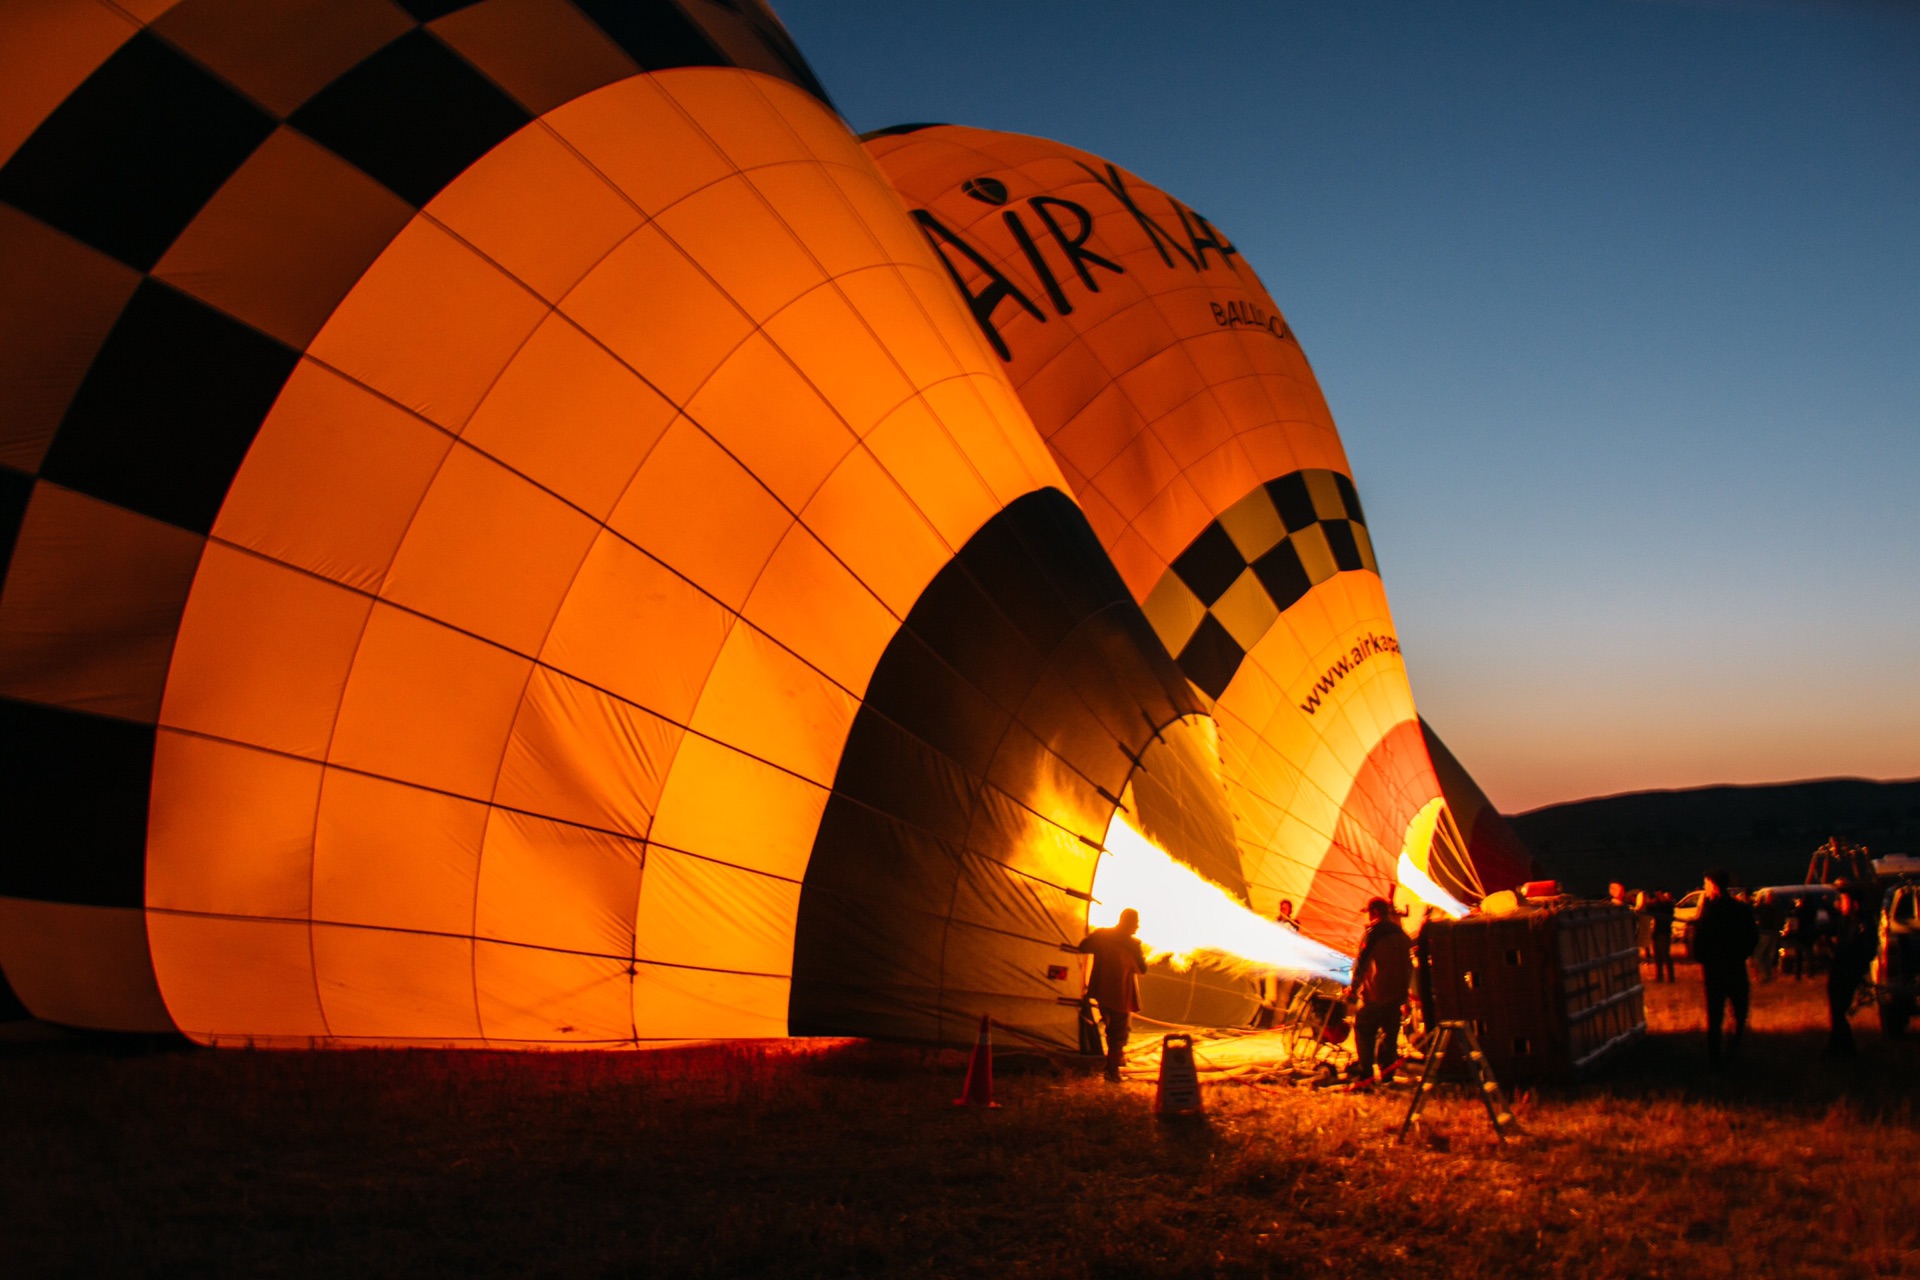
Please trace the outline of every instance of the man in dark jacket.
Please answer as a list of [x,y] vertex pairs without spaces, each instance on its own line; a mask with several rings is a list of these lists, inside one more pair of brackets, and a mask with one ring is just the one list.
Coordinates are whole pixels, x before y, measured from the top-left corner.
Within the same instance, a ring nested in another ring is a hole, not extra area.
[[1827,993],[1830,1022],[1828,1054],[1851,1055],[1856,1052],[1849,1016],[1854,996],[1867,977],[1878,945],[1877,929],[1873,916],[1864,906],[1858,890],[1851,884],[1843,884],[1830,928],[1832,945],[1831,961],[1827,977]]
[[1729,874],[1723,869],[1706,873],[1700,912],[1694,923],[1692,949],[1702,968],[1708,1016],[1707,1035],[1709,1063],[1717,1068],[1722,1059],[1722,1021],[1727,1006],[1731,1004],[1734,1020],[1731,1048],[1737,1050],[1742,1042],[1748,1017],[1750,986],[1746,965],[1758,942],[1758,931],[1751,907],[1729,893]]
[[1106,1038],[1105,1079],[1118,1082],[1130,1029],[1131,1013],[1138,1009],[1138,978],[1146,972],[1147,964],[1142,945],[1135,936],[1139,922],[1138,913],[1130,908],[1122,912],[1116,925],[1094,931],[1080,942],[1077,950],[1094,957],[1087,993],[1098,1007]]
[[1673,982],[1672,939],[1675,905],[1671,892],[1661,891],[1650,900],[1648,910],[1653,919],[1652,951],[1656,982]]
[[1407,998],[1412,971],[1410,939],[1394,917],[1390,902],[1375,896],[1366,906],[1369,922],[1353,967],[1349,998],[1357,998],[1361,1004],[1354,1018],[1356,1045],[1355,1075],[1363,1081],[1374,1077],[1376,1060],[1387,1066],[1396,1060],[1402,1008]]

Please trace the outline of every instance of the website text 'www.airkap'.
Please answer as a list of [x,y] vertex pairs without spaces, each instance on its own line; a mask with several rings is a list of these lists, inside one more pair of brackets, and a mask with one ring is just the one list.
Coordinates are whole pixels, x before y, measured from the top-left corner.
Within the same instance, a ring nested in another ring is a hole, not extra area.
[[1299,704],[1302,711],[1309,716],[1316,714],[1324,697],[1332,692],[1339,682],[1371,657],[1380,653],[1400,654],[1400,646],[1396,638],[1369,633],[1356,643],[1352,648],[1321,675],[1310,690],[1305,701]]

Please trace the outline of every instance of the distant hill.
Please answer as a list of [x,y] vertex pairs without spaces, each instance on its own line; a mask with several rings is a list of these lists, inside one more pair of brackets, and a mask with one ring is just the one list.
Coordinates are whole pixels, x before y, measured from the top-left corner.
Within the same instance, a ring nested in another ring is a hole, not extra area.
[[1613,880],[1635,888],[1695,888],[1704,870],[1725,865],[1746,886],[1800,882],[1814,849],[1832,836],[1866,845],[1875,857],[1896,853],[1920,854],[1920,780],[1885,782],[1856,779],[1835,779],[1760,786],[1717,786],[1686,790],[1638,792],[1548,806],[1508,818],[1544,868],[1577,893],[1599,896]]

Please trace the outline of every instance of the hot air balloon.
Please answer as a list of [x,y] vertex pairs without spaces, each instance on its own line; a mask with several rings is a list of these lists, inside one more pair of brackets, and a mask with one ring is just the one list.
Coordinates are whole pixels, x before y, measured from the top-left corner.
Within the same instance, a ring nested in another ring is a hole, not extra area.
[[982,1012],[1034,1041],[1076,1042],[1079,984],[1060,951],[1080,936],[1103,839],[1121,805],[1223,878],[1238,862],[1206,704],[1161,643],[937,257],[770,14],[758,5],[589,0],[269,7],[189,0],[12,8],[0,21],[0,318],[0,506],[7,543],[1,603],[0,968],[32,1013],[76,1026],[181,1031],[206,1044],[588,1046],[819,1032],[966,1041]]
[[1526,844],[1424,717],[1422,721],[1423,737],[1457,830],[1465,840],[1469,857],[1481,887],[1488,893],[1515,888],[1529,881],[1545,877]]
[[[867,148],[904,198],[1008,373],[1100,538],[1165,645],[1216,720],[1247,896],[1262,913],[1289,898],[1308,932],[1347,949],[1358,939],[1365,899],[1412,883],[1426,897],[1474,896],[1478,876],[1449,813],[1424,742],[1358,492],[1329,410],[1293,331],[1239,250],[1209,219],[1107,160],[1045,139],[936,124],[867,134]],[[1179,854],[1179,834],[1150,832]]]

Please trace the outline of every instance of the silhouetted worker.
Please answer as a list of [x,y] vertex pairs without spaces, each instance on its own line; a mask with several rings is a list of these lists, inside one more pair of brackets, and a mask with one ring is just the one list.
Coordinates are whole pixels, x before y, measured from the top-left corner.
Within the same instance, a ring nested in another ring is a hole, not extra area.
[[1831,961],[1827,977],[1827,994],[1831,1033],[1826,1049],[1829,1054],[1850,1055],[1856,1052],[1849,1016],[1854,995],[1867,977],[1877,948],[1877,931],[1853,885],[1842,885],[1836,912],[1830,927],[1832,943]]
[[1429,905],[1425,910],[1422,922],[1413,939],[1412,954],[1414,965],[1414,995],[1420,1018],[1420,1035],[1416,1042],[1423,1050],[1430,1049],[1433,1032],[1437,1021],[1433,969],[1434,925],[1436,921],[1447,919],[1446,913],[1437,907]]
[[1763,983],[1771,983],[1779,967],[1781,946],[1781,930],[1786,919],[1779,899],[1775,894],[1764,892],[1752,901],[1758,936],[1758,942],[1754,958],[1756,971]]
[[1649,909],[1653,897],[1646,890],[1634,891],[1630,905],[1633,912],[1636,934],[1636,948],[1639,962],[1652,963],[1652,939],[1655,928],[1655,921]]
[[1746,965],[1756,946],[1758,933],[1751,907],[1728,893],[1729,875],[1724,869],[1706,873],[1700,910],[1694,924],[1693,950],[1702,967],[1708,1018],[1707,1037],[1709,1064],[1718,1067],[1722,1058],[1722,1022],[1726,1007],[1731,1006],[1735,1023],[1730,1048],[1737,1051],[1743,1039],[1749,1011],[1750,985]]
[[1675,980],[1672,956],[1672,939],[1675,905],[1671,892],[1659,891],[1648,905],[1648,912],[1653,918],[1652,948],[1656,982],[1671,982]]
[[1131,1014],[1139,1008],[1138,979],[1148,968],[1143,947],[1135,936],[1139,925],[1138,912],[1131,908],[1123,910],[1116,925],[1092,931],[1078,946],[1078,950],[1094,958],[1088,994],[1098,1007],[1106,1038],[1105,1079],[1118,1082],[1130,1029]]
[[1411,975],[1411,941],[1395,918],[1390,902],[1377,896],[1366,904],[1369,922],[1353,966],[1348,998],[1357,998],[1360,1006],[1354,1017],[1356,1045],[1355,1077],[1362,1080],[1374,1077],[1376,1061],[1388,1066],[1395,1060],[1403,1005],[1407,999]]
[[[1255,1015],[1254,1026],[1263,1029],[1273,1026],[1298,987],[1298,981],[1271,973],[1258,980],[1258,994],[1261,1004]],[[1276,924],[1297,934],[1301,929],[1295,917],[1295,908],[1292,899],[1279,900],[1275,918]]]
[[1796,982],[1814,972],[1815,947],[1819,938],[1821,912],[1817,898],[1809,892],[1800,898],[1793,909],[1793,949]]

